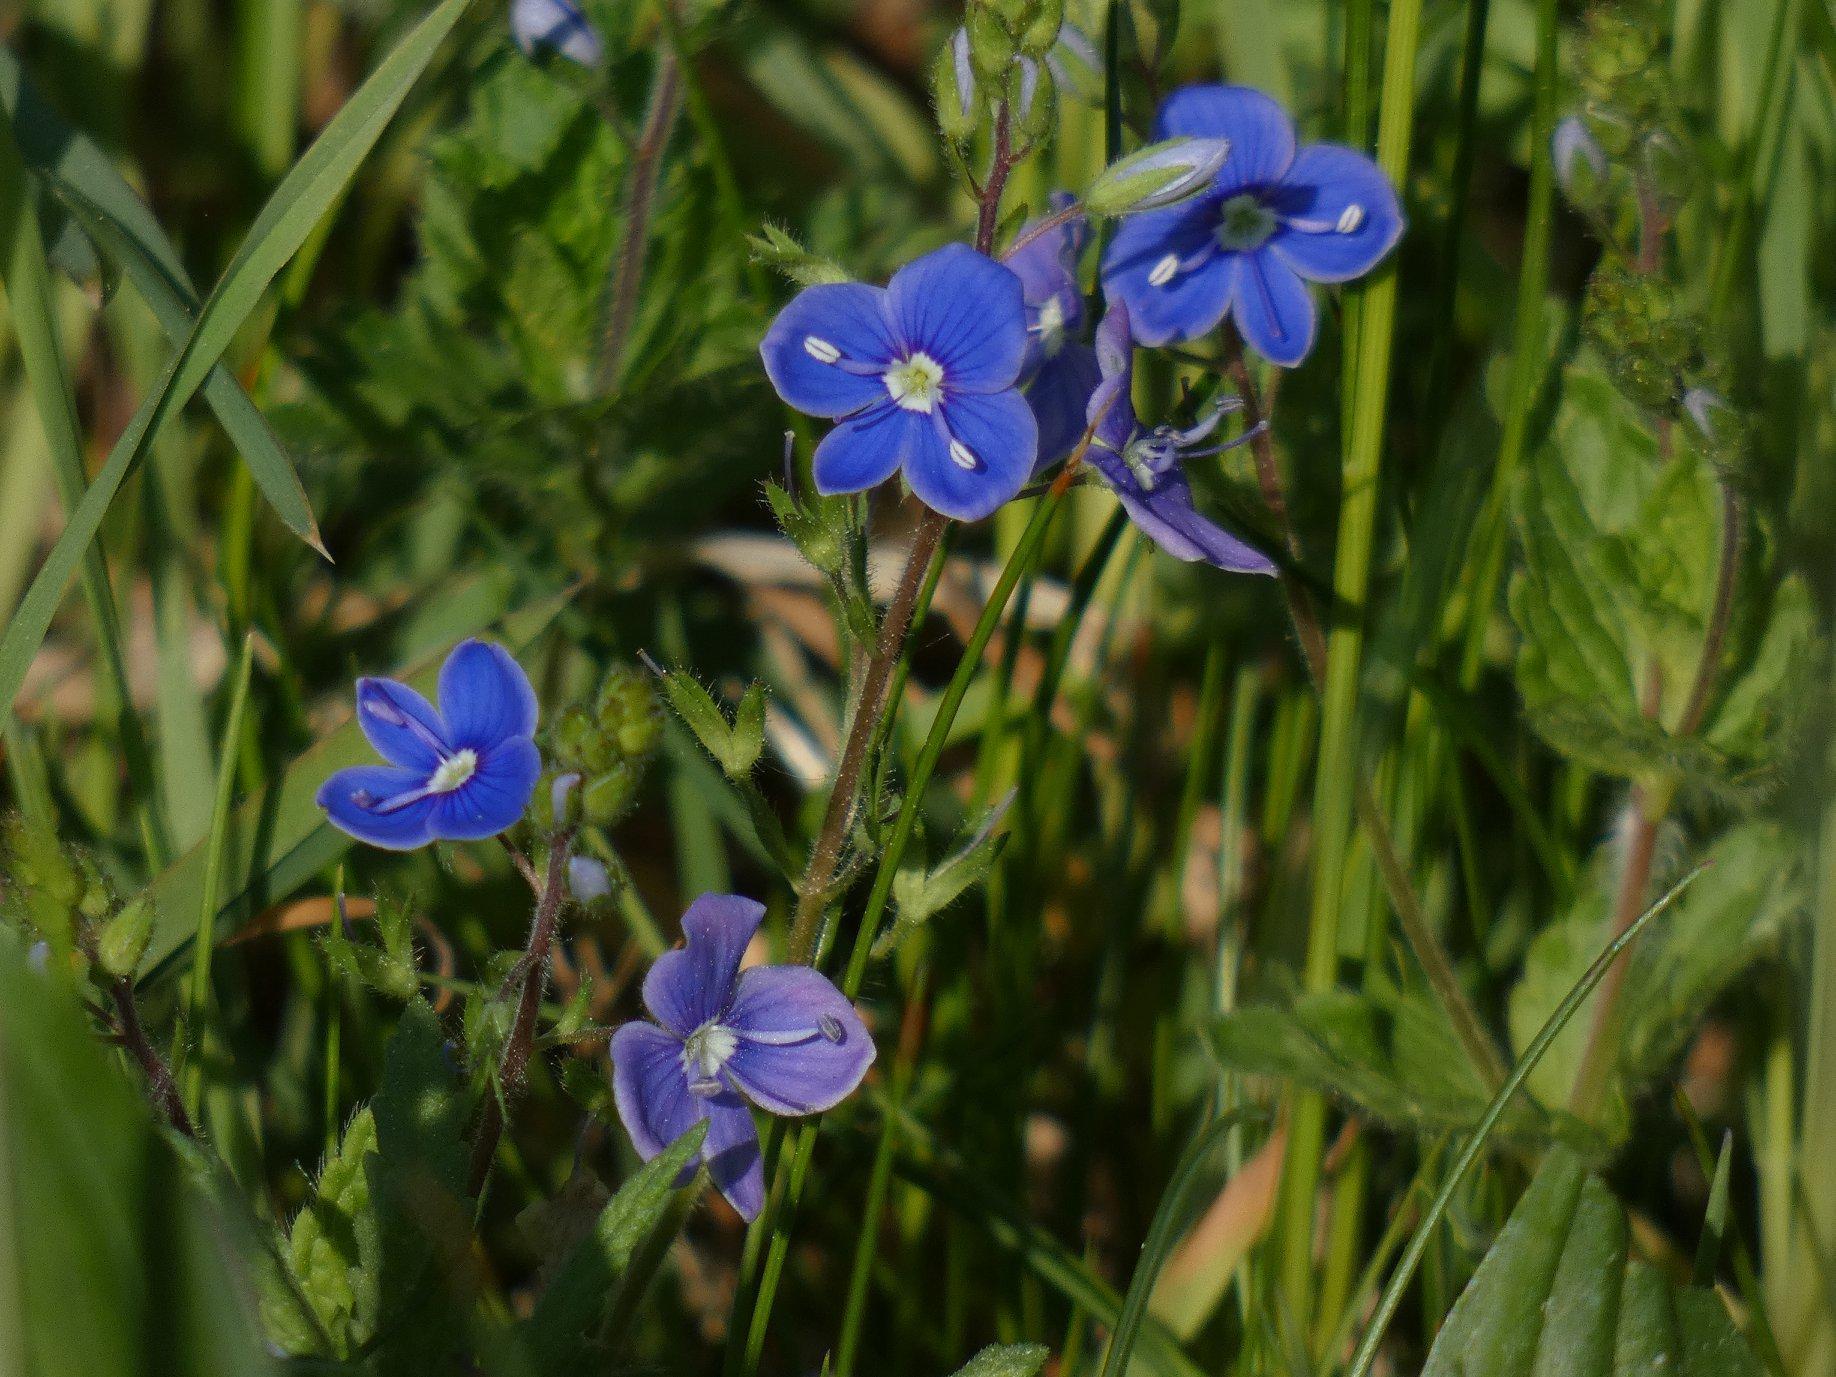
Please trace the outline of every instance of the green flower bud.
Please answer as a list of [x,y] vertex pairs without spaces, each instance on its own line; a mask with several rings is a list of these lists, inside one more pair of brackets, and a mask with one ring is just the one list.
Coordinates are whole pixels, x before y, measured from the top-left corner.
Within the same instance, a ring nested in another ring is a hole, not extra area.
[[1017,62],[1009,84],[1009,98],[1018,128],[1023,138],[1030,142],[1046,139],[1056,127],[1057,107],[1056,84],[1048,67],[1034,58],[1022,57]]
[[1199,193],[1210,185],[1230,152],[1227,140],[1180,137],[1153,144],[1117,161],[1102,172],[1082,199],[1090,214],[1118,216],[1167,207]]
[[155,916],[152,904],[142,897],[135,897],[102,925],[96,944],[97,958],[104,971],[117,978],[130,979],[136,974],[150,942]]
[[977,75],[984,80],[995,83],[1002,82],[1017,53],[1015,40],[993,11],[979,6],[969,10],[966,25],[972,66]]
[[1042,59],[1058,41],[1065,15],[1065,0],[1041,0],[1032,16],[1019,33],[1019,43],[1022,54]]
[[964,142],[973,135],[984,114],[971,54],[969,37],[966,28],[958,28],[938,56],[933,71],[934,104],[940,129],[946,138],[959,143]]

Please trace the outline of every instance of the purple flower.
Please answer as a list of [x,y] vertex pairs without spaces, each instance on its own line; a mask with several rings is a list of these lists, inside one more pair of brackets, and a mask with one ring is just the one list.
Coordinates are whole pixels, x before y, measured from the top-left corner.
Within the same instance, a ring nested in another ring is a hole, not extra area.
[[687,944],[658,958],[644,982],[643,999],[656,1024],[636,1021],[620,1026],[611,1042],[615,1099],[621,1119],[641,1156],[649,1161],[704,1118],[709,1126],[700,1154],[719,1189],[745,1219],[754,1219],[763,1203],[763,1177],[757,1133],[747,1102],[781,1117],[826,1111],[856,1089],[875,1056],[875,1045],[853,1006],[829,980],[808,965],[766,966],[739,971],[741,957],[763,918],[764,906],[743,897],[709,894],[695,900],[682,919]]
[[358,721],[368,741],[390,764],[345,768],[324,781],[316,798],[333,825],[360,840],[385,849],[410,850],[434,840],[478,840],[497,835],[522,818],[541,770],[541,759],[532,739],[538,716],[537,700],[526,674],[503,647],[469,639],[456,647],[441,667],[438,684],[439,710],[410,687],[390,679],[364,678],[356,683]]
[[589,22],[575,0],[512,0],[511,27],[515,40],[524,53],[533,57],[542,49],[552,50],[583,66],[597,66],[603,58],[603,45],[599,35]]
[[963,245],[948,245],[907,265],[883,289],[852,282],[807,287],[779,314],[760,345],[764,366],[781,398],[800,411],[841,421],[819,445],[812,460],[816,487],[824,494],[864,491],[902,469],[914,493],[933,510],[962,521],[984,518],[1017,494],[1032,472],[1038,440],[1033,414],[1017,388],[1028,340],[1020,279],[1006,267]]
[[1241,405],[1233,399],[1191,428],[1183,431],[1164,425],[1144,433],[1138,425],[1131,399],[1133,346],[1129,310],[1124,302],[1112,300],[1097,333],[1096,349],[1102,380],[1088,402],[1088,423],[1096,427],[1087,457],[1112,489],[1135,524],[1169,554],[1182,560],[1208,563],[1225,571],[1272,574],[1276,566],[1269,558],[1198,513],[1182,465],[1186,459],[1219,453],[1243,442],[1249,436],[1218,446],[1199,448],[1227,413]]
[[1405,226],[1394,189],[1376,163],[1352,149],[1326,143],[1297,148],[1293,122],[1271,97],[1247,87],[1207,85],[1178,90],[1163,103],[1155,121],[1155,140],[1184,136],[1227,139],[1231,150],[1208,191],[1180,205],[1129,218],[1120,225],[1103,263],[1105,291],[1127,302],[1138,341],[1155,346],[1199,337],[1230,315],[1247,344],[1275,364],[1293,367],[1311,351],[1317,316],[1306,282],[1345,282],[1370,271],[1395,245]]
[[[1064,457],[1081,437],[1085,422],[1085,404],[1098,379],[1095,352],[1078,338],[1086,311],[1077,278],[1077,264],[1088,238],[1088,221],[1081,214],[1028,240],[1032,221],[1016,237],[1020,246],[1003,260],[1021,281],[1028,337],[1023,376],[1030,379],[1025,393],[1038,425],[1037,471]],[[1050,212],[1057,215],[1076,200],[1061,190],[1050,197]]]

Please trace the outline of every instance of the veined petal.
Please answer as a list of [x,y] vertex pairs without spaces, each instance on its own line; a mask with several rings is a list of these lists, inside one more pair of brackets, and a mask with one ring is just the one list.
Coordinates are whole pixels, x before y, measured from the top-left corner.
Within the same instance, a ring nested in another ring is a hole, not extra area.
[[624,1024],[614,1033],[611,1043],[614,1098],[621,1119],[640,1156],[648,1162],[706,1116],[708,1102],[690,1091],[681,1061],[682,1043],[654,1025],[639,1021]]
[[531,56],[540,48],[551,48],[573,61],[584,66],[596,66],[604,55],[601,40],[574,0],[514,0],[511,17],[512,33],[520,48]]
[[756,1126],[751,1112],[744,1100],[729,1090],[705,1100],[708,1133],[700,1152],[715,1185],[744,1220],[750,1222],[756,1218],[764,1203],[762,1160]]
[[512,738],[534,736],[540,707],[526,673],[503,646],[469,638],[454,649],[441,667],[438,690],[441,712],[452,747],[485,749]]
[[1069,342],[1057,354],[1045,360],[1025,393],[1034,414],[1038,432],[1037,458],[1034,467],[1035,474],[1067,455],[1081,438],[1086,422],[1086,407],[1099,381],[1095,352],[1088,346]]
[[885,296],[886,318],[904,353],[925,352],[943,366],[946,389],[957,392],[992,393],[1012,387],[1018,379],[1026,351],[1026,320],[1020,280],[1009,268],[965,245],[949,244],[901,268],[890,281]]
[[539,752],[529,737],[515,737],[491,747],[478,749],[474,773],[458,787],[435,795],[430,832],[439,839],[457,841],[481,840],[500,834],[522,818],[543,768]]
[[816,416],[841,417],[887,398],[881,375],[899,353],[886,319],[883,289],[856,282],[814,285],[801,291],[778,315],[761,341],[760,352],[767,373],[780,398],[796,409]]
[[[1001,261],[1021,279],[1024,302],[1032,312],[1050,300],[1059,300],[1067,327],[1074,327],[1081,316],[1082,298],[1077,289],[1076,272],[1078,260],[1088,239],[1088,221],[1079,214],[1027,241],[1027,237],[1036,221],[1026,222],[1016,236],[1016,242],[1026,240],[1019,249],[1011,252]],[[1052,214],[1060,213],[1072,202],[1068,192],[1054,192],[1049,202]]]
[[1039,440],[1033,412],[1019,392],[1012,388],[993,394],[952,395],[905,462],[905,473],[914,493],[931,509],[959,520],[971,521],[983,519],[1018,494],[1033,470]]
[[[337,771],[320,786],[315,799],[333,825],[364,843],[390,850],[412,850],[428,843],[433,838],[429,828],[436,799],[423,793],[428,777],[421,771],[388,766],[356,766]],[[381,806],[397,799],[405,801],[394,807]]]
[[1102,379],[1087,401],[1086,425],[1094,428],[1089,457],[1096,460],[1109,459],[1120,465],[1120,456],[1134,434],[1137,422],[1132,400],[1132,371],[1134,347],[1131,316],[1126,302],[1112,298],[1096,333],[1095,356]]
[[762,1108],[779,1115],[802,1115],[828,1109],[854,1091],[876,1056],[872,1038],[849,1000],[824,975],[806,966],[755,967],[741,974],[733,1003],[722,1022],[739,1036],[739,1043],[724,1068],[733,1085]]
[[1118,486],[1118,497],[1133,522],[1168,554],[1185,561],[1206,563],[1225,571],[1264,574],[1274,574],[1276,566],[1268,557],[1197,512],[1188,480],[1181,473],[1164,474],[1151,491]]
[[1225,195],[1247,188],[1269,186],[1283,179],[1295,157],[1296,141],[1292,119],[1273,98],[1258,90],[1244,86],[1210,84],[1189,86],[1173,93],[1163,102],[1155,119],[1155,139],[1183,136],[1227,139],[1231,147],[1214,185]]
[[723,1014],[732,997],[741,957],[764,917],[764,905],[741,896],[709,894],[694,900],[681,921],[687,945],[663,954],[654,963],[644,983],[643,996],[647,1008],[664,1027],[682,1039]]
[[1134,339],[1150,348],[1191,339],[1209,332],[1222,320],[1229,307],[1233,255],[1217,248],[1218,202],[1209,196],[1180,206],[1123,220],[1105,257],[1102,276],[1106,294],[1127,304]]
[[825,495],[859,492],[875,486],[895,474],[918,441],[918,432],[929,430],[931,417],[922,413],[906,410],[885,399],[885,388],[879,388],[884,404],[843,420],[819,443],[811,461],[816,490]]
[[392,679],[365,677],[356,681],[357,717],[364,735],[379,754],[394,765],[431,774],[451,748],[446,727],[439,714],[423,696],[406,685]]
[[1243,340],[1270,362],[1287,368],[1299,364],[1313,348],[1317,325],[1315,304],[1304,282],[1285,261],[1265,249],[1231,256],[1235,279],[1231,294],[1234,319]]
[[1369,272],[1394,246],[1405,229],[1395,190],[1384,172],[1368,157],[1352,149],[1330,144],[1313,144],[1301,150],[1281,187],[1272,194],[1269,202],[1284,222],[1268,245],[1304,278],[1324,282],[1345,282]]

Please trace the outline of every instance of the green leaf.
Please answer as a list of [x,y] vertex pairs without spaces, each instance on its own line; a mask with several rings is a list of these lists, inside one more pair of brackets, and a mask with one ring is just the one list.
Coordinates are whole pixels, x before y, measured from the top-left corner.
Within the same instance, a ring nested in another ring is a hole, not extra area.
[[635,1173],[604,1207],[591,1234],[574,1248],[538,1301],[532,1315],[518,1328],[524,1348],[536,1370],[577,1370],[594,1364],[595,1355],[601,1353],[620,1285],[635,1255],[671,1218],[682,1197],[700,1193],[695,1187],[679,1190],[675,1180],[696,1158],[707,1129],[703,1120]]
[[[215,929],[220,941],[253,913],[283,898],[341,855],[351,844],[350,838],[328,824],[316,802],[317,789],[333,771],[375,759],[354,717],[296,758],[273,785],[246,800],[236,812],[224,856]],[[148,954],[153,974],[163,974],[187,958],[205,882],[206,846],[201,842],[155,879],[146,892],[156,908],[155,930]],[[513,654],[521,654],[545,630],[573,595],[564,592],[531,604],[501,620],[496,633]],[[417,689],[432,694],[445,647],[397,674]]]
[[[55,243],[67,258],[81,253],[70,245],[74,237],[93,241],[124,272],[175,346],[182,344],[193,328],[200,302],[176,251],[147,207],[92,139],[68,125],[36,92],[10,49],[0,48],[0,106],[11,120],[22,157],[62,199],[64,231]],[[267,499],[289,529],[302,538],[316,542],[316,525],[307,498],[291,463],[267,422],[228,369],[217,363],[205,379],[201,391]]]
[[[376,1317],[379,1246],[378,1223],[370,1201],[369,1164],[378,1149],[374,1116],[367,1106],[354,1116],[344,1131],[336,1153],[325,1161],[311,1195],[294,1220],[287,1237],[286,1259],[300,1290],[333,1345],[330,1357],[349,1358],[371,1337]],[[283,1349],[294,1355],[319,1354],[318,1337],[285,1305],[264,1306],[266,1330]]]
[[763,752],[766,699],[763,684],[749,684],[730,721],[708,690],[690,674],[682,671],[668,671],[661,676],[665,694],[677,714],[732,781],[745,780]]
[[1014,1344],[1010,1345],[991,1345],[981,1350],[956,1372],[955,1377],[1035,1377],[1043,1368],[1050,1355],[1047,1347],[1037,1344]]
[[1715,670],[1715,689],[1698,730],[1682,735],[1715,607],[1722,546],[1723,496],[1713,462],[1680,426],[1667,458],[1643,414],[1599,372],[1584,362],[1567,369],[1551,435],[1523,473],[1514,507],[1524,563],[1510,587],[1509,605],[1522,637],[1515,673],[1531,725],[1553,748],[1593,769],[1668,787],[1683,785],[1735,802],[1753,796],[1773,782],[1801,704],[1794,686],[1813,643],[1813,622],[1804,585],[1771,570],[1764,543],[1745,531],[1732,611]]
[[0,703],[12,704],[72,576],[95,537],[117,492],[165,420],[193,395],[261,299],[271,281],[343,195],[357,169],[464,10],[469,0],[446,0],[412,30],[353,95],[276,188],[199,313],[194,327],[130,422],[65,527],[0,640]]
[[1005,848],[1008,834],[997,830],[1013,799],[1012,793],[991,808],[959,847],[936,867],[927,868],[922,861],[901,867],[894,879],[892,893],[896,922],[876,946],[877,953],[890,950],[913,925],[929,919],[985,880]]
[[1758,1377],[1760,1367],[1713,1290],[1674,1287],[1657,1270],[1628,1257],[1629,1231],[1625,1210],[1571,1151],[1553,1149],[1441,1329],[1421,1377],[1529,1377],[1558,1372],[1571,1377],[1646,1377],[1656,1371],[1681,1377]]
[[243,1306],[242,1260],[229,1251],[241,1234],[214,1211],[116,1063],[105,1059],[65,984],[28,968],[14,936],[0,932],[0,1253],[9,1271],[0,1292],[0,1371],[47,1377],[141,1377],[152,1354],[173,1371],[204,1377],[257,1377],[275,1371]]

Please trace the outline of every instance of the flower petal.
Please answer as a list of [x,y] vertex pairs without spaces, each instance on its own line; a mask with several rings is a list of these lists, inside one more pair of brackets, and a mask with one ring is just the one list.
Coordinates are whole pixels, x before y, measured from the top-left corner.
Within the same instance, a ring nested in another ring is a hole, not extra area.
[[915,495],[934,510],[958,520],[979,521],[1016,496],[1032,472],[1038,444],[1037,425],[1031,409],[1016,389],[989,394],[954,395],[931,418],[931,427],[918,433],[923,441],[907,458],[904,471]]
[[[1088,240],[1088,220],[1080,214],[1026,242],[1001,261],[1020,278],[1029,326],[1036,326],[1041,310],[1056,301],[1062,329],[1075,333],[1083,316],[1083,301],[1076,275],[1078,261]],[[1050,198],[1051,212],[1060,213],[1074,201],[1069,193],[1055,191]],[[1030,330],[1029,350],[1037,352],[1039,330]],[[1034,221],[1029,221],[1018,233],[1016,241],[1025,240]]]
[[523,52],[533,56],[540,48],[552,48],[571,60],[584,66],[596,66],[604,55],[601,40],[573,0],[516,0],[512,7],[511,26],[514,38]]
[[800,412],[834,418],[856,411],[887,396],[880,374],[900,354],[887,322],[883,289],[859,283],[818,284],[801,291],[777,316],[761,342],[760,352],[767,374],[781,398]]
[[428,780],[423,771],[386,766],[358,766],[337,771],[322,784],[315,799],[335,827],[365,843],[389,850],[412,850],[432,841],[430,826],[436,800],[427,796],[386,811],[377,811],[377,803],[420,790]]
[[1026,351],[1026,321],[1020,280],[1010,269],[965,245],[949,244],[906,265],[893,276],[886,291],[886,317],[904,353],[925,352],[943,366],[946,389],[957,392],[992,393],[1012,387],[1018,379]]
[[502,646],[470,638],[457,646],[441,666],[438,690],[441,711],[452,747],[486,749],[512,738],[534,736],[540,709],[531,683],[519,664]]
[[1218,201],[1209,194],[1179,206],[1122,220],[1103,262],[1102,279],[1106,293],[1128,305],[1135,340],[1150,347],[1192,339],[1209,332],[1223,319],[1230,305],[1231,261],[1235,256],[1217,249]]
[[1169,555],[1187,562],[1203,562],[1229,572],[1273,574],[1276,568],[1272,560],[1196,511],[1189,482],[1182,473],[1164,474],[1150,492],[1118,486],[1116,494],[1133,522]]
[[1266,94],[1251,87],[1209,84],[1189,86],[1173,93],[1163,102],[1155,120],[1154,138],[1161,140],[1180,135],[1227,139],[1231,147],[1214,185],[1225,195],[1244,189],[1270,186],[1282,180],[1295,156],[1296,142],[1293,121],[1277,102]]
[[614,1033],[611,1043],[614,1098],[619,1115],[640,1156],[647,1161],[655,1157],[707,1114],[707,1101],[689,1091],[681,1060],[682,1044],[663,1030],[641,1021],[624,1024]]
[[694,901],[682,918],[686,947],[664,953],[653,965],[642,988],[645,1005],[665,1028],[683,1039],[724,1012],[732,996],[741,957],[764,917],[764,905],[742,896],[707,894]]
[[1316,143],[1301,150],[1282,185],[1271,197],[1271,205],[1285,222],[1268,245],[1304,278],[1324,282],[1345,282],[1367,273],[1393,248],[1405,228],[1396,193],[1385,173],[1368,157],[1347,147]]
[[1106,313],[1096,332],[1095,353],[1101,380],[1087,402],[1085,424],[1094,428],[1090,458],[1101,458],[1104,452],[1116,464],[1134,434],[1137,422],[1132,400],[1132,372],[1134,348],[1131,316],[1126,303],[1118,299],[1109,301]]
[[729,1090],[705,1101],[708,1132],[700,1153],[716,1186],[742,1217],[749,1222],[756,1218],[764,1203],[764,1186],[761,1155],[757,1130],[750,1110],[743,1099]]
[[816,489],[825,495],[864,491],[886,480],[899,469],[918,440],[918,433],[930,428],[930,417],[886,403],[841,421],[818,445],[811,462]]
[[438,767],[448,748],[447,729],[438,712],[415,690],[393,679],[364,677],[356,683],[357,716],[362,731],[376,751],[393,765],[429,773]]
[[455,841],[481,840],[498,835],[521,820],[542,770],[540,753],[528,737],[515,737],[498,745],[480,749],[474,774],[459,787],[435,796],[430,833],[439,839]]
[[1026,399],[1035,416],[1038,433],[1035,473],[1066,456],[1080,440],[1086,424],[1086,409],[1091,396],[1100,381],[1095,353],[1089,346],[1068,342],[1057,354],[1045,360],[1027,390]]
[[1294,270],[1266,249],[1232,256],[1235,279],[1232,292],[1233,316],[1243,340],[1270,362],[1285,367],[1294,367],[1306,357],[1314,342],[1317,324],[1315,307],[1307,287]]
[[731,1082],[754,1103],[776,1115],[800,1115],[827,1110],[856,1089],[877,1054],[873,1040],[850,1001],[822,974],[805,965],[751,968],[740,976],[733,1003],[723,1021],[740,1039],[724,1069]]

